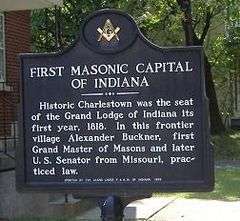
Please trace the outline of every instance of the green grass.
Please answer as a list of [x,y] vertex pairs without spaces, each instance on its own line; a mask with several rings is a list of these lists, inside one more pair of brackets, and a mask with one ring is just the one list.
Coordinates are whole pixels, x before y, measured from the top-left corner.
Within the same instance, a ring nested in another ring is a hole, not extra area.
[[157,193],[156,196],[171,197],[190,199],[202,199],[211,200],[232,201],[240,201],[240,169],[217,169],[215,175],[215,187],[214,191],[210,192],[198,193],[172,193],[174,194],[166,193],[168,194]]
[[240,132],[239,130],[237,131],[232,130],[220,135],[216,135],[212,137],[212,141],[214,145],[215,155],[215,159],[218,160],[240,160]]
[[240,200],[240,169],[218,169],[216,172],[216,179],[215,188],[213,192],[207,193],[195,193],[189,194],[185,197],[187,198],[194,198],[214,200],[232,201],[236,201]]

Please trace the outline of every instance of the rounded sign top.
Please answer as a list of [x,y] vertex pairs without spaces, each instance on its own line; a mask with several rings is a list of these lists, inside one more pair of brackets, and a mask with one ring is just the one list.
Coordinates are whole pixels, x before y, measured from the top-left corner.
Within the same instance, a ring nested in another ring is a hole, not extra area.
[[124,50],[128,48],[135,40],[137,36],[138,30],[137,26],[134,20],[128,15],[122,12],[116,10],[112,10],[108,9],[109,10],[102,10],[95,13],[90,16],[85,22],[82,29],[82,38],[87,47],[88,47],[92,50],[96,51],[100,53],[116,53]]

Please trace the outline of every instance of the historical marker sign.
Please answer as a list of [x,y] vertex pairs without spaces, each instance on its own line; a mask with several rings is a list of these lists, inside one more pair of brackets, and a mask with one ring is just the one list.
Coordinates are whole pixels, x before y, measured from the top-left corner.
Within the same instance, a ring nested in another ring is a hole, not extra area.
[[170,48],[160,48],[147,41],[141,34],[132,18],[122,12],[111,10],[104,10],[96,13],[89,17],[82,28],[80,37],[72,47],[60,54],[25,54],[21,56],[22,72],[22,137],[21,148],[18,156],[20,164],[17,179],[19,188],[39,190],[82,190],[85,196],[102,192],[107,193],[137,192],[192,190],[210,190],[213,186],[213,164],[209,138],[208,103],[205,94],[203,68],[203,55],[201,47]]

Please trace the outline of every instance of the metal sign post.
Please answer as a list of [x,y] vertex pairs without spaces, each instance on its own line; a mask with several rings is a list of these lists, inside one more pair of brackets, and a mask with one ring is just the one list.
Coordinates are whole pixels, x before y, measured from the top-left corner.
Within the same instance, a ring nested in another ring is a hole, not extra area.
[[123,213],[124,207],[121,201],[121,198],[117,196],[109,196],[107,197],[102,199],[99,203],[99,204],[101,211],[101,217],[102,221],[122,221],[123,219]]

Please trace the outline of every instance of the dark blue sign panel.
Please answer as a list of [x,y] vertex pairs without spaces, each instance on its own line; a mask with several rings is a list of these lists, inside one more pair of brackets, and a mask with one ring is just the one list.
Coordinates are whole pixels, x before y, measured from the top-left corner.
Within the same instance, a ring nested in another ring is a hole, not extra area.
[[94,195],[98,193],[112,193],[164,191],[209,190],[213,188],[213,163],[209,137],[208,104],[205,94],[203,68],[203,53],[201,47],[170,48],[160,48],[154,45],[144,38],[131,17],[121,12],[113,10],[104,10],[94,14],[87,19],[81,30],[80,36],[73,46],[64,52],[55,54],[27,54],[21,55],[22,72],[22,140],[20,150],[18,154],[19,162],[17,181],[19,189],[44,190],[48,191],[59,190],[80,190],[85,195]]

